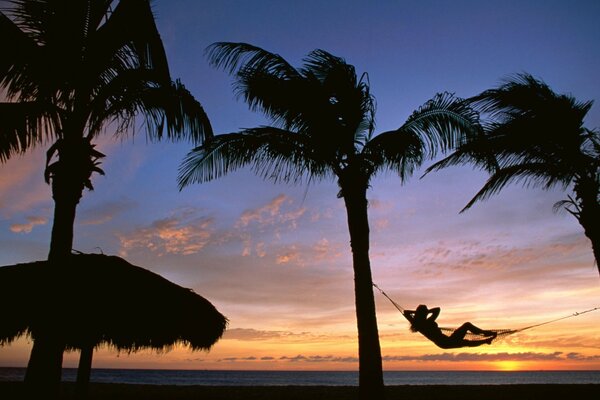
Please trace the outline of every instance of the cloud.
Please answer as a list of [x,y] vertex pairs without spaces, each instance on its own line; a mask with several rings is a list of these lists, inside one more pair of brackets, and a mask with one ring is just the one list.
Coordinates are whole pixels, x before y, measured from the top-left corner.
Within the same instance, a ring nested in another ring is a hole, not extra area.
[[247,357],[228,357],[222,358],[217,360],[217,362],[229,362],[248,361],[256,361],[257,359],[257,357],[253,356],[249,356]]
[[[567,359],[579,361],[592,361],[600,359],[600,355],[587,356],[577,353],[571,353],[565,354],[561,352],[542,353],[534,352],[522,352],[514,353],[503,352],[499,353],[446,353],[413,355],[391,356],[387,355],[382,357],[383,362],[488,362],[511,361],[563,361]],[[253,356],[219,358],[219,362],[265,361],[266,362],[278,361],[292,363],[358,363],[358,357],[354,356],[332,355],[308,355],[298,354],[296,355],[266,356],[259,357]]]
[[3,215],[10,216],[16,213],[29,212],[35,207],[46,206],[52,202],[51,191],[50,186],[44,182],[43,175],[45,153],[43,147],[39,147],[23,155],[18,155],[13,157],[2,165],[3,172],[0,176],[0,209]]
[[359,362],[357,357],[349,356],[348,357],[328,355],[323,356],[317,355],[305,356],[300,354],[292,357],[288,356],[283,356],[278,359],[282,361],[286,361],[294,363],[301,362],[313,363],[330,362],[353,363]]
[[199,252],[210,242],[213,234],[212,228],[213,224],[213,219],[208,217],[194,217],[194,212],[184,211],[174,216],[154,221],[149,226],[139,228],[130,233],[119,235],[121,246],[120,254],[124,256],[130,251],[138,249],[143,249],[151,251],[159,255],[170,254],[188,255]]
[[293,204],[293,199],[283,194],[279,194],[268,203],[260,207],[244,211],[238,220],[235,227],[239,229],[255,224],[262,228],[275,225],[280,226],[287,226],[291,228],[295,228],[299,219],[305,214],[306,210],[304,207],[289,210],[285,210],[285,206]]
[[313,245],[312,250],[312,256],[317,260],[330,260],[335,259],[347,254],[346,249],[342,249],[341,243],[331,243],[328,239],[324,238]]
[[48,223],[48,218],[40,216],[30,216],[25,219],[28,219],[26,223],[17,224],[13,224],[10,226],[10,230],[15,233],[30,233],[36,225],[44,225]]
[[[305,207],[292,208],[293,203],[293,199],[283,194],[280,194],[264,205],[253,209],[245,210],[234,225],[233,230],[228,236],[229,241],[235,238],[241,239],[243,247],[242,250],[242,256],[250,256],[254,254],[260,257],[265,257],[267,254],[264,237],[266,233],[278,240],[281,236],[283,231],[294,230],[298,227],[298,223],[306,213]],[[294,254],[278,254],[278,263],[286,263],[294,259]]]
[[234,328],[226,330],[223,339],[228,339],[246,341],[254,341],[278,339],[284,339],[305,337],[309,335],[307,332],[296,333],[285,331],[273,331],[259,330],[244,328]]
[[570,360],[585,361],[589,361],[600,360],[600,354],[598,355],[590,355],[592,356],[583,355],[580,353],[575,352],[571,352],[566,355],[566,358]]
[[281,194],[274,199],[269,203],[261,207],[254,209],[244,211],[240,217],[238,223],[238,227],[244,227],[248,225],[253,222],[263,223],[268,220],[272,219],[276,214],[278,214],[282,203],[285,201],[285,195]]
[[359,358],[352,356],[346,356],[348,357],[341,356],[327,355],[323,356],[319,355],[313,355],[307,356],[300,354],[293,356],[281,356],[277,357],[269,356],[255,357],[257,356],[235,357],[227,357],[218,359],[217,362],[235,362],[258,361],[270,362],[277,361],[292,363],[357,363]]
[[[592,361],[600,359],[600,355],[587,356],[577,353],[571,353],[565,354],[561,352],[544,353],[530,352],[525,352],[513,353],[504,352],[500,353],[448,353],[413,355],[391,356],[386,355],[381,358],[385,362],[488,362],[511,361],[563,361],[566,359],[580,361]],[[272,356],[263,356],[259,358],[255,356],[237,357],[228,357],[219,359],[220,362],[259,361],[279,361],[293,363],[358,363],[358,357],[352,356],[324,355],[308,355],[298,354],[293,356],[285,355],[276,357]]]
[[277,251],[276,260],[276,264],[293,264],[301,266],[305,266],[316,261],[333,260],[340,257],[343,253],[340,249],[339,245],[332,244],[325,238],[324,238],[313,244],[309,244],[305,245],[295,244],[287,246],[283,246]]
[[419,274],[436,274],[442,271],[461,272],[470,273],[474,271],[489,270],[504,271],[508,273],[514,273],[516,269],[522,270],[526,265],[531,272],[532,268],[542,266],[547,269],[554,263],[558,263],[561,258],[565,259],[574,255],[589,252],[589,244],[582,234],[554,237],[544,243],[528,246],[518,246],[504,242],[500,239],[489,240],[485,243],[475,240],[447,241],[440,241],[433,246],[428,247],[421,251],[416,261],[420,264]]
[[123,200],[106,202],[91,209],[84,209],[81,213],[81,225],[96,225],[103,224],[112,220],[117,216],[126,212],[138,205],[133,201],[126,199],[121,199]]
[[293,262],[299,264],[301,260],[301,256],[299,251],[295,245],[291,246],[282,253],[277,255],[277,256],[276,260],[277,264],[285,264]]
[[386,356],[382,357],[383,361],[391,362],[392,361],[437,361],[463,362],[498,361],[539,361],[562,360],[562,352],[542,353],[529,352],[511,353],[506,352],[496,353],[462,353],[448,353],[428,354],[412,356]]

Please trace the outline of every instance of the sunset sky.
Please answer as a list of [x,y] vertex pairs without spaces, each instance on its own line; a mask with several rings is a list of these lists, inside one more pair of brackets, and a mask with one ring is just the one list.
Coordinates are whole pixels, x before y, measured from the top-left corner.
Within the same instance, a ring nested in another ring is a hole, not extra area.
[[[119,255],[207,298],[231,321],[225,336],[208,352],[193,352],[182,346],[160,354],[148,351],[129,354],[103,348],[95,353],[94,367],[191,369],[356,370],[358,366],[351,259],[344,207],[334,181],[291,186],[264,181],[245,170],[213,182],[177,190],[177,167],[191,147],[190,143],[148,143],[142,131],[122,142],[107,134],[97,145],[107,156],[102,166],[107,176],[94,176],[95,191],[85,193],[78,208],[74,247],[78,251]],[[368,72],[372,91],[377,100],[377,133],[397,128],[418,107],[442,90],[464,98],[499,84],[504,77],[525,71],[547,82],[558,93],[569,93],[581,100],[600,100],[600,1],[507,0],[497,1],[430,1],[280,0],[236,1],[158,0],[153,3],[157,21],[167,52],[173,77],[179,78],[203,105],[218,134],[267,123],[261,115],[250,112],[231,90],[232,79],[225,72],[211,68],[203,54],[206,47],[216,41],[247,42],[280,54],[297,67],[311,50],[321,48],[346,59],[359,73]],[[421,170],[403,186],[393,172],[374,178],[369,192],[373,280],[406,309],[422,304],[441,307],[440,325],[457,326],[468,320],[483,328],[521,328],[600,306],[600,279],[589,242],[576,220],[566,213],[553,213],[553,204],[566,196],[560,189],[549,191],[510,186],[495,197],[459,215],[460,210],[484,183],[487,176],[465,165],[422,177]],[[490,346],[442,351],[420,335],[409,331],[407,322],[381,293],[376,292],[377,312],[385,370],[413,370],[600,369],[600,310],[515,334]],[[0,165],[0,266],[43,259],[47,256],[53,209],[50,188],[43,181],[45,148]],[[25,337],[0,349],[0,366],[26,366],[31,344]],[[584,122],[588,128],[600,127],[600,103],[596,103]],[[64,366],[75,366],[79,354],[67,353]]]

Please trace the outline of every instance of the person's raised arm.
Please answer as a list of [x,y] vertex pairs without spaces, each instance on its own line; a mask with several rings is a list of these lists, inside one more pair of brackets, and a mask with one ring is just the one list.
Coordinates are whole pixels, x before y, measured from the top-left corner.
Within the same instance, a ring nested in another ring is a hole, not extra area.
[[441,310],[440,307],[436,307],[428,310],[431,315],[428,318],[428,320],[434,321],[439,315]]

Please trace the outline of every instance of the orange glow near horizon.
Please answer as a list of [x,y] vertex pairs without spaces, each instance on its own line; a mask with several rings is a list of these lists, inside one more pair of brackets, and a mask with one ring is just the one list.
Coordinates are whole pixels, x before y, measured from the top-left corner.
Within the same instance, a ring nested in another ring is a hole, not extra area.
[[523,370],[522,365],[522,363],[517,361],[501,361],[493,364],[496,366],[495,370],[502,371],[516,371]]

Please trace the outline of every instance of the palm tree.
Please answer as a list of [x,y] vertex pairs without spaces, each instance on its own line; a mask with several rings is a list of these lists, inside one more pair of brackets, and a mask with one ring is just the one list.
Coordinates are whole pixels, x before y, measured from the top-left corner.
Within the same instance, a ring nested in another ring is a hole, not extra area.
[[[0,14],[0,89],[5,101],[0,104],[0,161],[5,161],[36,146],[49,144],[45,174],[46,181],[51,184],[55,208],[48,260],[56,267],[71,254],[75,213],[84,188],[93,189],[90,178],[93,173],[103,173],[98,162],[104,155],[95,149],[93,141],[108,129],[118,135],[132,133],[137,116],[144,116],[147,136],[154,141],[165,138],[172,140],[188,139],[198,144],[212,132],[208,119],[201,106],[179,81],[172,81],[161,39],[155,24],[149,0],[121,0],[117,2],[106,0],[13,0]],[[36,336],[25,380],[37,387],[54,386],[59,382],[64,347],[51,326],[40,328],[45,334]]]
[[596,263],[600,272],[600,144],[600,134],[598,130],[585,128],[583,120],[591,108],[592,101],[580,102],[570,95],[557,94],[545,83],[529,74],[518,74],[508,79],[497,88],[487,90],[469,99],[470,103],[488,118],[484,135],[465,143],[455,152],[429,169],[431,170],[468,162],[474,162],[486,166],[492,166],[485,160],[491,157],[496,164],[490,177],[483,187],[467,205],[465,211],[478,201],[487,199],[512,182],[521,183],[525,186],[549,189],[557,186],[570,191],[566,199],[555,203],[555,211],[564,208],[576,218],[591,242]]
[[297,183],[306,178],[313,180],[336,179],[346,207],[355,280],[355,303],[358,329],[360,398],[384,398],[382,362],[378,334],[369,255],[369,234],[367,190],[372,177],[385,168],[394,169],[403,181],[428,158],[435,155],[438,149],[448,150],[463,134],[472,130],[478,117],[450,94],[439,94],[412,114],[400,128],[374,136],[375,118],[375,100],[371,94],[367,74],[358,78],[354,68],[341,58],[319,49],[310,52],[298,70],[280,56],[246,43],[215,43],[206,50],[211,64],[235,73],[237,93],[245,99],[251,110],[261,110],[274,125],[246,129],[233,133],[216,135],[191,151],[182,162],[178,179],[180,187],[212,180],[245,166],[251,166],[258,175],[275,181]]

